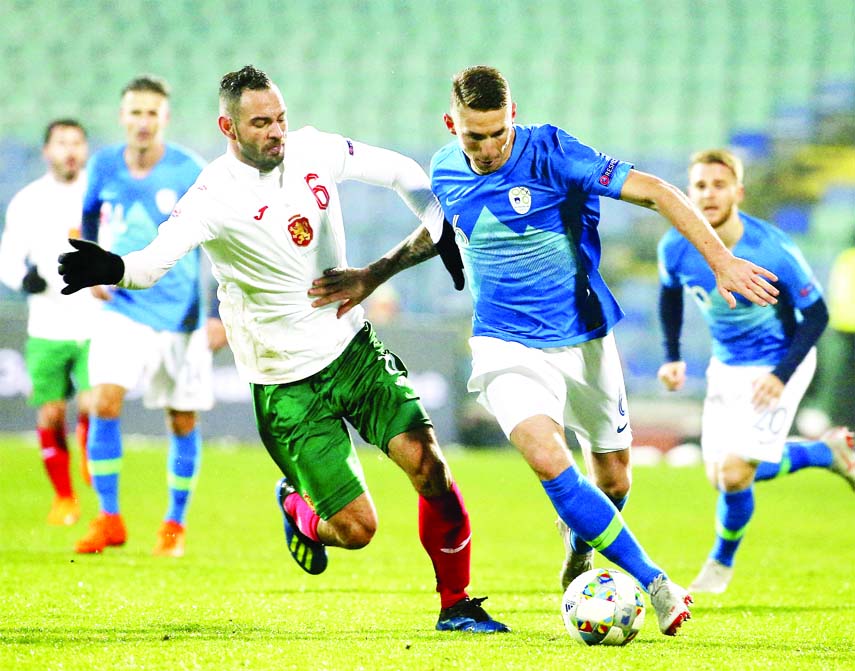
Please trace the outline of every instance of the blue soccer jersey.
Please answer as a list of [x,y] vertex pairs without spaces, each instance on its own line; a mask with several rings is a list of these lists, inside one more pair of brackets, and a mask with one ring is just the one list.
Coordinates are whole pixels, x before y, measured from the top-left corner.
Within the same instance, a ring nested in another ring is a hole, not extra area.
[[469,285],[474,299],[473,334],[494,337],[538,348],[572,345],[606,335],[624,314],[598,271],[601,252],[599,236],[599,196],[618,197],[631,165],[596,152],[561,129],[550,125],[516,127],[512,154],[498,171],[485,175],[475,174],[456,141],[438,150],[431,163],[432,186],[462,248]]
[[[202,160],[183,149],[167,143],[164,155],[145,177],[137,178],[131,175],[123,156],[125,145],[108,147],[94,154],[88,165],[89,181],[83,207],[83,238],[95,240],[114,253],[123,255],[146,247],[156,236],[158,226],[169,217],[177,201],[194,183],[202,168]],[[195,250],[178,261],[156,285],[144,290],[116,289],[106,307],[157,330],[177,332],[189,332],[199,327],[201,322],[200,277],[199,251]]]
[[800,251],[789,237],[777,227],[765,221],[739,213],[744,229],[743,235],[733,250],[733,254],[773,271],[780,278],[776,285],[780,292],[777,305],[770,307],[761,307],[736,294],[737,307],[731,310],[717,290],[714,275],[698,251],[676,229],[670,229],[658,243],[659,279],[664,286],[674,288],[681,286],[695,299],[711,331],[713,356],[724,363],[732,365],[777,365],[789,349],[794,328],[801,318],[799,310],[809,306],[821,298],[820,286]]

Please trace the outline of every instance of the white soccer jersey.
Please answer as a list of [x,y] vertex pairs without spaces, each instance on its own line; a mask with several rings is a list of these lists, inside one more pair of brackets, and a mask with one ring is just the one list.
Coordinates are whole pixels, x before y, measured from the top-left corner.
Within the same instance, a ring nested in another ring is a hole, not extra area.
[[37,267],[39,274],[48,282],[45,292],[28,296],[28,334],[32,337],[54,340],[84,340],[90,338],[92,315],[99,307],[98,302],[87,289],[70,296],[61,295],[60,290],[64,285],[57,271],[59,253],[74,250],[68,243],[68,237],[79,237],[83,197],[86,187],[86,173],[82,171],[77,180],[71,183],[59,182],[50,172],[20,190],[9,203],[0,248],[0,281],[16,291],[20,290],[23,278],[27,271],[27,262]]
[[125,273],[120,285],[127,288],[144,288],[152,285],[182,256],[200,243],[212,262],[212,272],[219,284],[220,312],[239,371],[250,382],[262,384],[285,383],[303,379],[324,368],[339,356],[364,322],[364,311],[358,306],[338,320],[336,304],[314,309],[307,293],[314,278],[321,276],[326,268],[346,266],[345,239],[337,182],[352,179],[395,189],[437,240],[442,230],[442,211],[430,188],[429,178],[416,162],[399,154],[306,127],[288,134],[283,164],[265,174],[227,153],[209,164],[166,222],[160,226],[157,237],[147,248],[124,256]]

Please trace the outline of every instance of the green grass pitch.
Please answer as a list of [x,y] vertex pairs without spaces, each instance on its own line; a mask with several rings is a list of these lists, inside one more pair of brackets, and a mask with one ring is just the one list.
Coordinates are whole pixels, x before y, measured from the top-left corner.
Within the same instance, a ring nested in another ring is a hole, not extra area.
[[[99,556],[76,556],[70,548],[96,510],[94,492],[81,489],[84,518],[72,528],[50,528],[45,524],[50,492],[35,448],[22,438],[0,436],[0,670],[136,669],[302,669],[855,669],[855,495],[840,478],[816,470],[757,485],[757,511],[738,558],[737,572],[728,592],[720,596],[697,595],[693,618],[673,640],[659,634],[652,610],[638,638],[625,648],[582,648],[562,630],[557,577],[563,550],[545,494],[518,455],[509,450],[448,452],[449,461],[466,498],[474,528],[472,595],[489,595],[487,610],[513,628],[511,635],[480,636],[434,631],[438,608],[431,567],[417,539],[415,496],[402,474],[374,449],[360,451],[380,518],[379,532],[369,547],[355,552],[332,549],[328,572],[315,578],[302,573],[287,554],[273,492],[278,473],[262,449],[208,446],[188,519],[187,556],[177,561],[150,557],[157,525],[165,510],[165,450],[158,441],[127,440],[121,499],[129,531],[128,545]],[[681,469],[639,466],[625,518],[651,555],[680,583],[689,583],[710,548],[715,497],[699,467]]]

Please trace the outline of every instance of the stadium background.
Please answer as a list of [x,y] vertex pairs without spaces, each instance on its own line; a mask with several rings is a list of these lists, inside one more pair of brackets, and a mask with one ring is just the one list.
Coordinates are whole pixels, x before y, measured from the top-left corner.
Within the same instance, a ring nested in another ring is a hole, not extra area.
[[[116,114],[121,86],[140,72],[154,72],[172,84],[172,120],[166,136],[212,160],[225,146],[216,127],[217,85],[222,74],[250,62],[264,69],[282,86],[292,129],[307,124],[408,153],[426,166],[433,152],[450,139],[442,122],[451,74],[468,65],[487,62],[508,75],[521,123],[555,123],[598,149],[682,185],[688,153],[703,147],[730,145],[746,160],[748,195],[744,210],[773,220],[796,237],[824,284],[836,254],[855,240],[855,4],[850,0],[744,0],[546,1],[542,2],[326,0],[289,2],[218,0],[204,1],[0,0],[0,88],[0,207],[4,211],[13,193],[44,171],[39,155],[44,125],[54,117],[74,116],[89,128],[91,150],[123,139]],[[615,331],[621,344],[637,439],[670,443],[695,430],[709,340],[693,308],[688,307],[684,346],[692,383],[680,404],[658,391],[655,378],[661,355],[656,317],[655,243],[667,225],[658,215],[619,203],[603,201],[604,274],[628,315]],[[467,364],[468,295],[454,293],[440,263],[434,261],[400,275],[369,308],[387,343],[407,360],[445,441],[490,442],[498,436],[463,393]],[[342,188],[351,264],[362,264],[394,245],[415,222],[393,194],[349,183]],[[25,305],[21,297],[0,290],[0,424],[5,429],[31,429],[33,412],[24,408],[26,381],[19,352],[23,339]],[[244,388],[235,378],[227,353],[218,356],[218,407],[205,418],[206,434],[255,435]],[[823,336],[820,373],[808,401],[843,421],[852,410],[852,396],[836,394],[831,380],[843,361],[836,333]],[[131,403],[124,423],[129,430],[162,434],[162,418]]]

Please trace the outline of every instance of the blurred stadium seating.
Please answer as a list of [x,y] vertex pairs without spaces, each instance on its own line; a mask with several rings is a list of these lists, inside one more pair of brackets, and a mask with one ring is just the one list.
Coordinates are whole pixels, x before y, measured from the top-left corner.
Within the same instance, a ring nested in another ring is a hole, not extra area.
[[200,151],[216,150],[219,141],[213,121],[217,79],[248,61],[268,70],[281,84],[297,125],[307,122],[424,155],[447,138],[441,122],[450,75],[465,65],[488,61],[509,75],[523,122],[556,122],[606,151],[631,155],[670,154],[681,157],[688,147],[724,143],[733,128],[767,128],[777,105],[808,106],[818,83],[851,77],[855,58],[855,7],[850,0],[738,0],[707,2],[701,0],[505,1],[328,0],[281,2],[270,0],[193,0],[118,2],[103,0],[4,0],[1,49],[6,97],[1,134],[35,142],[46,118],[70,113],[86,120],[97,139],[116,139],[115,108],[119,90],[130,77],[144,70],[159,73],[171,82],[175,90],[173,134]]
[[[486,63],[499,67],[510,79],[521,123],[554,122],[600,150],[635,162],[638,167],[682,184],[687,154],[701,147],[735,144],[749,160],[749,175],[767,176],[762,189],[750,186],[746,210],[768,217],[779,211],[822,274],[835,249],[855,236],[853,147],[836,147],[846,157],[835,172],[815,157],[855,131],[855,2],[851,0],[504,0],[292,0],[137,0],[2,0],[0,85],[5,92],[0,119],[0,205],[4,210],[12,193],[43,170],[38,157],[42,128],[54,116],[77,116],[89,127],[94,147],[122,139],[116,116],[120,89],[135,74],[154,71],[173,85],[171,137],[212,159],[224,146],[215,124],[217,83],[222,74],[250,62],[268,71],[284,91],[292,128],[307,124],[404,151],[426,165],[432,152],[450,139],[440,118],[447,105],[450,75],[469,64]],[[617,335],[650,346],[634,347],[628,374],[637,388],[648,389],[658,356],[655,317],[655,242],[666,226],[659,218],[623,204],[607,204],[602,233],[606,239],[605,272],[630,316]],[[413,222],[396,197],[346,185],[351,263],[361,263],[398,241]],[[454,294],[440,264],[428,264],[395,278],[404,311],[467,314],[468,297]],[[822,166],[810,197],[762,199],[780,180],[774,162],[789,159],[798,151]],[[699,353],[692,372],[700,377],[706,350],[703,327],[689,318],[689,340]],[[844,116],[842,134],[826,121]]]

